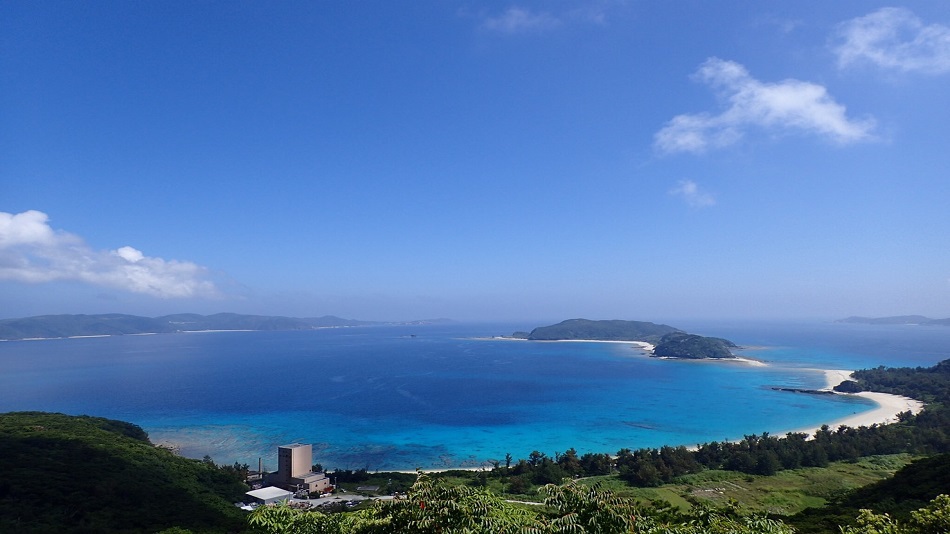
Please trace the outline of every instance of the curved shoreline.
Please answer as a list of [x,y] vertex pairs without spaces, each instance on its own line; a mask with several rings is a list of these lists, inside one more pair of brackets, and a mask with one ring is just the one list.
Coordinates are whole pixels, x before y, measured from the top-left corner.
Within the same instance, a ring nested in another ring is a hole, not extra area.
[[[837,369],[812,369],[813,371],[822,372],[825,378],[825,386],[817,390],[830,392],[839,395],[862,397],[871,401],[877,405],[874,409],[859,412],[827,423],[774,433],[783,436],[788,433],[804,433],[811,437],[824,426],[828,426],[832,431],[842,426],[855,427],[890,424],[898,421],[898,414],[909,411],[914,414],[919,413],[925,405],[917,400],[897,395],[877,392],[843,393],[834,391],[834,387],[851,378],[854,371]],[[595,343],[615,343],[632,345],[652,356],[654,345],[640,341],[618,340],[592,340],[572,339],[570,340],[534,340],[540,342],[551,343],[572,342]],[[730,359],[708,359],[694,360],[675,358],[658,358],[683,361],[710,362],[734,362],[757,366],[769,366],[767,362],[738,356]],[[521,338],[493,337],[486,339],[501,340],[529,341]]]
[[[815,423],[788,430],[795,425],[776,419],[777,424],[749,428],[747,433],[758,432],[767,432],[778,439],[789,433],[805,434],[810,439],[825,425],[833,432],[843,425],[854,428],[893,423],[897,421],[897,415],[903,412],[919,413],[924,407],[923,403],[909,398],[883,393],[864,392],[856,394],[833,392],[833,387],[851,378],[853,371],[849,370],[790,367],[786,368],[780,364],[744,358],[729,358],[731,359],[679,360],[687,362],[736,362],[740,366],[732,368],[738,370],[746,365],[765,366],[774,366],[778,372],[796,373],[800,376],[806,373],[822,373],[825,385],[818,390],[837,395],[864,397],[872,402],[872,406],[863,403],[854,403],[853,407],[860,411],[847,416],[831,420],[827,415],[813,414],[815,418],[810,417],[805,421],[825,421],[825,423]],[[624,340],[550,340],[543,343],[560,343],[564,342],[626,344],[629,348],[612,351],[621,359],[646,359],[652,346],[647,342]],[[426,467],[423,472],[442,472],[456,470],[476,471],[490,469],[493,465],[487,461],[480,465]],[[528,341],[523,339],[506,337],[467,337],[471,339],[491,341]],[[417,469],[405,468],[401,469],[384,469],[388,471],[397,471],[414,473]],[[791,402],[780,398],[776,402],[786,403]],[[695,447],[682,443],[691,449]],[[666,445],[676,446],[675,442]]]
[[[855,396],[866,398],[877,404],[876,408],[839,419],[830,423],[799,429],[773,433],[769,433],[780,438],[790,433],[799,433],[806,434],[808,439],[813,439],[815,435],[824,425],[832,432],[843,426],[854,428],[890,424],[898,421],[897,414],[909,411],[917,415],[924,407],[924,403],[910,398],[892,394],[873,392],[847,393],[835,392],[833,388],[846,380],[850,380],[854,371],[844,370],[811,369],[824,374],[826,385],[818,390],[832,392],[836,395]],[[397,470],[393,472],[410,473],[420,472],[427,473],[438,473],[455,470],[474,471],[490,471],[493,466],[489,465],[471,466],[445,469],[439,468],[408,470]],[[649,344],[643,342],[588,340],[592,342]],[[758,365],[768,365],[767,363],[756,360],[740,359]],[[695,451],[698,447],[688,446],[688,450]],[[562,340],[566,341],[589,341],[587,340]]]
[[854,396],[865,398],[877,404],[876,408],[849,416],[821,425],[782,432],[780,436],[789,433],[804,433],[811,437],[823,426],[827,425],[831,431],[843,426],[857,428],[863,426],[881,425],[893,423],[898,421],[898,414],[909,411],[915,415],[923,409],[924,405],[921,401],[897,395],[877,392],[844,393],[836,392],[833,388],[846,380],[850,380],[854,371],[848,370],[836,370],[814,369],[824,373],[826,385],[819,391],[829,391],[837,395]]

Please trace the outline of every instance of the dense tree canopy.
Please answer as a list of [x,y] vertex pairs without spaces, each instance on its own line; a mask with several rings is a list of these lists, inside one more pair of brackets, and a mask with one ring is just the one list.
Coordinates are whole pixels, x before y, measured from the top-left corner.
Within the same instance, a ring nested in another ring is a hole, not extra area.
[[232,529],[243,522],[242,514],[232,503],[241,500],[247,488],[233,467],[219,468],[213,462],[186,459],[151,444],[142,428],[128,423],[95,417],[29,412],[0,414],[0,525],[0,532],[132,532],[153,531],[177,526],[212,531]]

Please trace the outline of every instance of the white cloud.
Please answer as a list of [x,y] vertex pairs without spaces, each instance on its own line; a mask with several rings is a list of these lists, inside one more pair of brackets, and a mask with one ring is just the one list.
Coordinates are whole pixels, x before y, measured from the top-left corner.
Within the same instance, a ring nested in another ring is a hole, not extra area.
[[31,210],[17,214],[0,212],[0,279],[37,283],[59,280],[72,280],[165,298],[214,297],[219,295],[217,288],[208,278],[207,269],[191,262],[148,257],[133,247],[125,246],[113,251],[94,251],[80,237],[61,231],[53,230],[48,223],[48,216],[42,212]]
[[0,212],[0,249],[12,246],[31,243],[49,245],[55,241],[54,231],[46,224],[47,218],[46,214],[34,210],[30,210],[16,215]]
[[910,10],[903,8],[883,8],[870,14],[847,21],[839,25],[835,40],[840,41],[834,50],[838,58],[838,65],[843,68],[855,63],[868,62],[883,68],[908,72],[915,71],[931,74],[950,73],[950,27],[934,24],[927,26]]
[[788,35],[802,27],[804,23],[801,19],[793,19],[771,14],[766,14],[755,18],[753,23],[757,26],[765,26],[771,29],[777,29],[783,35]]
[[558,29],[567,26],[577,24],[587,24],[602,25],[606,23],[608,10],[616,3],[611,0],[603,0],[595,3],[584,3],[577,7],[570,9],[563,9],[557,12],[543,11],[536,11],[526,8],[515,6],[510,7],[497,16],[480,15],[481,21],[481,28],[490,31],[508,34],[537,33]]
[[696,182],[689,180],[681,180],[676,187],[670,191],[670,194],[681,197],[687,204],[693,207],[706,207],[715,205],[716,203],[714,196],[701,190]]
[[741,64],[713,57],[704,62],[693,77],[715,89],[729,107],[716,116],[708,113],[677,115],[654,135],[654,148],[663,153],[686,152],[698,153],[735,144],[749,128],[759,128],[771,133],[795,131],[818,135],[834,142],[844,144],[869,140],[875,124],[873,119],[849,120],[844,106],[834,101],[823,86],[794,79],[789,79],[774,83],[764,83],[752,77]]
[[561,20],[548,12],[535,13],[521,7],[510,7],[502,14],[496,17],[488,17],[483,20],[482,27],[489,30],[511,34],[535,31],[542,31],[556,28],[562,24]]

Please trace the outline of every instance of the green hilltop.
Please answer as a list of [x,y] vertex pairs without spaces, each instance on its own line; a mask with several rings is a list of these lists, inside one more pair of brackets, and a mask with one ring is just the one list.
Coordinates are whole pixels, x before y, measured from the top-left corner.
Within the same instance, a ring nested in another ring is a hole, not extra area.
[[665,334],[681,331],[671,326],[649,322],[618,320],[601,320],[571,319],[549,326],[537,327],[528,334],[525,339],[534,340],[589,340],[657,342]]
[[68,532],[113,533],[152,532],[173,527],[181,527],[203,532],[229,532],[243,527],[244,514],[232,504],[241,500],[247,488],[236,471],[217,467],[211,462],[183,458],[150,443],[146,433],[135,424],[95,417],[33,412],[0,413],[0,528],[0,532]]
[[668,325],[639,321],[570,319],[554,325],[535,328],[529,333],[515,333],[512,337],[542,341],[577,340],[618,341],[637,341],[650,343],[655,346],[653,355],[658,357],[692,359],[720,359],[735,358],[730,349],[737,348],[736,344],[724,339],[690,334]]

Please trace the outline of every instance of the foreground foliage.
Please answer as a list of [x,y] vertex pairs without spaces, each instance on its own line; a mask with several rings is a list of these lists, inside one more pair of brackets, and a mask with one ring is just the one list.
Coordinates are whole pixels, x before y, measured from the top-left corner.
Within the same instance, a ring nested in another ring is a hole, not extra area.
[[[255,531],[264,534],[373,534],[396,533],[445,534],[624,534],[793,534],[795,530],[782,522],[757,515],[743,515],[735,504],[717,509],[701,506],[687,514],[668,507],[641,507],[599,487],[586,487],[573,482],[542,487],[544,506],[531,509],[502,500],[485,490],[461,486],[448,486],[421,475],[404,498],[377,502],[374,509],[342,514],[326,515],[319,512],[298,511],[283,505],[260,507],[251,514],[248,521]],[[950,532],[950,496],[940,495],[926,506],[912,513],[908,520],[897,520],[888,515],[861,510],[854,526],[841,527],[832,531],[844,534],[937,534]]]
[[950,495],[940,495],[926,507],[911,513],[911,518],[904,522],[898,521],[886,514],[877,514],[869,510],[862,510],[857,520],[857,526],[842,528],[842,534],[945,534],[950,532]]
[[780,522],[758,516],[742,516],[736,507],[718,509],[702,508],[686,514],[669,508],[640,507],[597,486],[588,487],[572,482],[561,485],[547,485],[540,489],[544,497],[544,505],[530,508],[503,500],[486,490],[440,483],[422,474],[404,498],[377,502],[374,509],[344,514],[326,515],[319,512],[297,511],[285,506],[260,507],[251,514],[248,523],[260,532],[267,534],[308,534],[457,533],[514,534],[623,533],[632,532],[650,534],[792,534],[792,529]]

